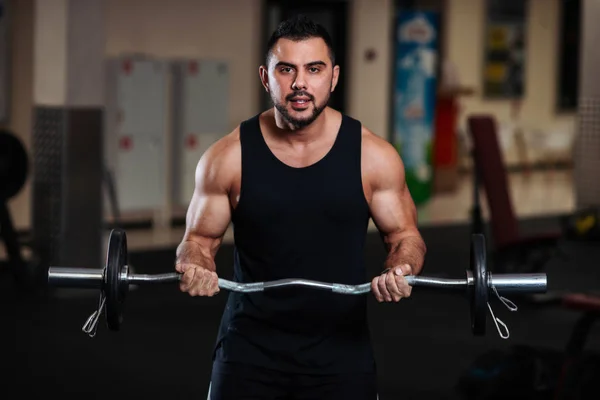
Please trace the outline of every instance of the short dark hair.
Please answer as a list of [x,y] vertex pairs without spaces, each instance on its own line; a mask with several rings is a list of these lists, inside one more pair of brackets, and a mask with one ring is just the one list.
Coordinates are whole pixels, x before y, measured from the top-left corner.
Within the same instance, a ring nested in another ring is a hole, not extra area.
[[302,14],[298,14],[280,23],[269,39],[267,46],[265,57],[265,61],[268,66],[273,48],[280,38],[288,39],[294,41],[299,41],[311,38],[322,38],[328,47],[331,60],[333,65],[335,65],[335,54],[331,38],[327,30],[321,25]]

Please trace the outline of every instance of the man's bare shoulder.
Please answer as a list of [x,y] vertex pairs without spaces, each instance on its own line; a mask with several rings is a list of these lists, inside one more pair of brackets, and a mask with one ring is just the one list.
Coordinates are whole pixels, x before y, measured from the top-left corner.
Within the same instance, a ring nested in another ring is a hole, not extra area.
[[214,142],[204,153],[200,159],[196,171],[197,179],[207,180],[214,182],[218,182],[224,186],[229,186],[241,172],[241,158],[240,129],[238,125],[233,131]]
[[403,174],[403,164],[399,155],[396,149],[390,142],[374,133],[366,127],[362,126],[362,154],[363,166],[368,171],[375,174],[390,172],[390,170],[395,170]]
[[238,126],[231,132],[214,142],[205,152],[202,158],[206,159],[212,163],[224,161],[222,162],[232,161],[237,156],[241,154],[240,137],[240,127]]

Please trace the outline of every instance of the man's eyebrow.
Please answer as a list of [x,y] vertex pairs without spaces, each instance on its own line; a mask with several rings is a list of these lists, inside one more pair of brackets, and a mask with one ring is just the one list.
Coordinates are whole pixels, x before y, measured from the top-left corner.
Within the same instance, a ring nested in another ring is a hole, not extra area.
[[[276,67],[283,66],[285,66],[293,68],[297,68],[297,64],[296,66],[295,64],[283,61],[280,61],[276,63]],[[306,66],[310,67],[319,65],[326,66],[326,63],[323,61],[314,61],[307,63]]]
[[326,66],[326,63],[323,61],[322,61],[318,60],[320,61],[315,61],[307,63],[308,64],[306,65],[310,67],[319,65],[323,66]]
[[283,66],[291,67],[292,68],[296,68],[296,66],[294,64],[282,61],[280,61],[276,63],[276,67]]

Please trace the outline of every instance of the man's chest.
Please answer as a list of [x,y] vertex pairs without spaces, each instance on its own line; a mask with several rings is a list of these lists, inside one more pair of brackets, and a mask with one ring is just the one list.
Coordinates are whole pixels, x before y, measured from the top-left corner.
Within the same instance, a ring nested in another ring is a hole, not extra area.
[[264,220],[273,222],[285,220],[297,223],[305,223],[309,221],[318,221],[323,218],[341,223],[363,218],[368,211],[368,199],[365,194],[367,190],[361,178],[320,172],[310,176],[291,174],[283,178],[267,174],[260,180],[245,181],[241,176],[234,185],[230,194],[230,200],[233,211],[242,205],[244,217],[257,223]]

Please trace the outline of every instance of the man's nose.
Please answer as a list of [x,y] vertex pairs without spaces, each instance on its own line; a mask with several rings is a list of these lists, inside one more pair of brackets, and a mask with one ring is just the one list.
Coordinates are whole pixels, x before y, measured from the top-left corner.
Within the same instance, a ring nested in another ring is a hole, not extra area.
[[296,76],[296,78],[293,83],[292,88],[295,90],[305,90],[306,88],[306,83],[303,72],[299,72]]

